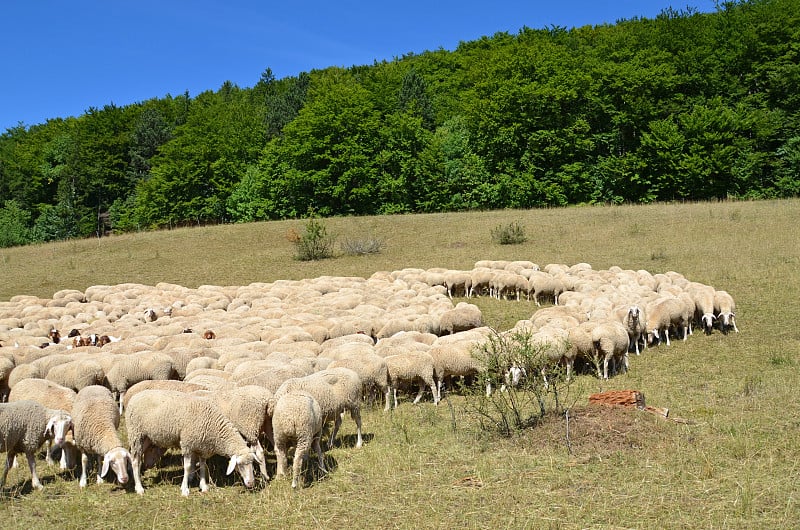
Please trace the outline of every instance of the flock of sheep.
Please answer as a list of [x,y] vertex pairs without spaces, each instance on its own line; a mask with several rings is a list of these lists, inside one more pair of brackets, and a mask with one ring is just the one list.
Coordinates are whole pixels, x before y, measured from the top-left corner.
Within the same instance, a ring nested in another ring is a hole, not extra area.
[[[453,377],[470,376],[487,369],[473,352],[495,332],[484,325],[480,308],[466,300],[479,296],[553,302],[501,334],[525,333],[548,352],[549,364],[566,364],[567,378],[577,358],[593,359],[602,378],[621,366],[628,367],[628,354],[658,343],[670,344],[670,335],[686,340],[696,324],[706,332],[736,330],[734,300],[726,293],[671,272],[660,274],[622,269],[594,270],[589,264],[539,266],[529,261],[478,261],[471,270],[407,269],[373,274],[370,278],[324,276],[313,279],[223,287],[206,285],[195,289],[163,283],[152,286],[130,283],[59,291],[50,299],[19,295],[0,305],[0,450],[8,453],[0,488],[17,454],[26,454],[34,488],[41,488],[34,457],[47,441],[46,462],[59,453],[61,470],[81,464],[79,486],[86,487],[92,460],[96,459],[98,484],[112,471],[120,484],[128,483],[131,468],[137,494],[144,492],[142,472],[157,465],[167,449],[179,450],[183,458],[182,495],[190,495],[189,483],[196,475],[201,492],[208,489],[207,459],[216,454],[228,458],[227,474],[237,470],[247,488],[255,484],[255,467],[268,480],[266,451],[274,450],[277,476],[288,475],[288,451],[293,447],[292,487],[301,484],[301,467],[313,448],[321,471],[325,471],[324,448],[332,448],[346,412],[357,425],[355,448],[362,446],[361,406],[382,399],[385,411],[397,406],[404,392],[411,391],[417,404],[429,390],[434,404],[441,400],[443,384]],[[125,444],[118,433],[122,417],[128,438]],[[512,366],[506,367],[513,380],[522,374]]]

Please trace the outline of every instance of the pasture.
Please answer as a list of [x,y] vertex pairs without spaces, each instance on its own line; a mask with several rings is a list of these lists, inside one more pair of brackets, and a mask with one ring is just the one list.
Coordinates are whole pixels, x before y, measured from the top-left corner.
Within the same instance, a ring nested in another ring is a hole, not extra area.
[[[343,421],[344,442],[325,454],[333,471],[310,482],[306,489],[293,491],[288,480],[270,482],[248,491],[237,479],[212,472],[218,487],[182,499],[178,487],[183,473],[177,457],[145,475],[146,494],[106,483],[80,490],[74,476],[37,461],[44,491],[32,490],[26,466],[11,471],[0,504],[0,519],[10,528],[53,526],[64,528],[268,528],[349,526],[359,528],[458,527],[481,528],[794,528],[800,519],[796,485],[800,479],[800,403],[795,392],[800,386],[800,333],[797,329],[800,253],[795,225],[800,216],[800,200],[672,204],[327,219],[324,224],[339,237],[377,236],[387,243],[382,253],[298,263],[286,231],[302,229],[303,220],[191,228],[0,250],[0,302],[21,294],[48,297],[58,290],[124,283],[232,286],[329,275],[369,277],[372,273],[409,267],[467,269],[480,259],[530,260],[539,264],[589,262],[597,270],[615,266],[654,273],[672,271],[731,293],[737,302],[738,334],[695,335],[632,357],[630,371],[605,381],[583,374],[569,387],[574,413],[567,428],[564,417],[555,417],[515,438],[495,438],[480,431],[465,410],[463,397],[451,394],[436,408],[428,400],[415,407],[407,401],[392,413],[366,408],[363,413],[365,447],[352,448],[353,422]],[[582,407],[590,393],[615,389],[640,389],[650,405],[670,408],[670,415],[688,420],[682,424],[637,411],[599,411]],[[504,330],[537,310],[533,302],[477,298],[487,325]],[[495,245],[490,239],[491,228],[517,220],[524,226],[529,240],[519,245]]]

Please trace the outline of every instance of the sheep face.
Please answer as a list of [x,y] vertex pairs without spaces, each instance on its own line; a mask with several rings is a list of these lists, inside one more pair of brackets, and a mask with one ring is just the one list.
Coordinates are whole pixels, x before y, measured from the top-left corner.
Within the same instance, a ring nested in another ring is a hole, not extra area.
[[712,313],[704,313],[701,318],[702,326],[706,335],[711,334],[715,317]]
[[258,461],[258,459],[254,453],[250,452],[243,454],[234,454],[230,459],[226,474],[229,475],[235,470],[239,473],[246,487],[251,488],[253,487],[255,483],[254,468],[253,463]]
[[45,431],[45,435],[53,440],[53,447],[62,447],[66,438],[67,433],[73,429],[73,425],[71,416],[65,413],[60,413],[51,417],[48,421]]
[[131,462],[131,457],[128,451],[121,447],[113,449],[104,455],[100,477],[104,477],[108,473],[109,469],[113,470],[120,484],[125,484],[129,481],[128,471],[127,471],[129,462]]

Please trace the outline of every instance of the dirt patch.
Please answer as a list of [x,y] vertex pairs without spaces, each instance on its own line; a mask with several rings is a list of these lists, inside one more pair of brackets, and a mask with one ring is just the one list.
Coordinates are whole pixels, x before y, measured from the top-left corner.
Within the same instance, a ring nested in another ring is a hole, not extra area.
[[529,430],[526,436],[533,445],[553,447],[562,446],[576,456],[601,456],[618,452],[652,448],[663,445],[675,432],[675,425],[666,420],[648,412],[629,407],[590,404],[586,406],[572,408],[568,414],[549,415],[535,428]]

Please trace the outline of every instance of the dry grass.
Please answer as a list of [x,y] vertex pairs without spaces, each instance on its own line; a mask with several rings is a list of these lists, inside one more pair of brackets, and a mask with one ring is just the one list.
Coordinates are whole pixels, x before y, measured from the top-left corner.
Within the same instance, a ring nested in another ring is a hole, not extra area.
[[[31,492],[27,469],[12,470],[0,509],[0,517],[8,527],[110,528],[189,528],[203,524],[209,528],[318,527],[396,528],[491,527],[534,528],[793,528],[800,519],[796,486],[800,477],[800,403],[793,390],[800,387],[800,333],[796,329],[800,255],[794,225],[800,217],[800,200],[602,207],[325,220],[332,233],[357,238],[369,232],[387,242],[383,253],[311,262],[295,262],[287,231],[303,227],[300,221],[199,228],[0,250],[0,300],[22,293],[50,297],[56,290],[126,282],[233,285],[327,275],[371,275],[374,271],[416,267],[470,268],[477,259],[528,259],[541,264],[588,262],[598,269],[616,266],[660,272],[672,270],[730,292],[737,299],[740,334],[691,337],[631,358],[631,371],[604,383],[589,375],[579,376],[571,390],[572,408],[568,444],[565,418],[556,416],[516,439],[494,439],[475,429],[461,397],[451,396],[441,406],[404,404],[390,415],[374,409],[363,414],[367,443],[360,451],[345,444],[327,453],[332,473],[295,493],[285,480],[252,491],[217,474],[218,488],[183,499],[179,495],[180,467],[176,464],[147,472],[145,496],[106,484],[79,491],[76,481],[39,461],[45,490]],[[643,391],[649,404],[670,408],[672,415],[692,420],[688,425],[670,422],[645,413],[582,407],[591,392],[627,388]],[[532,304],[481,300],[488,323],[504,329],[534,311]],[[490,228],[515,221],[522,223],[530,240],[520,245],[493,245]],[[353,422],[344,421],[344,435],[353,434]]]

